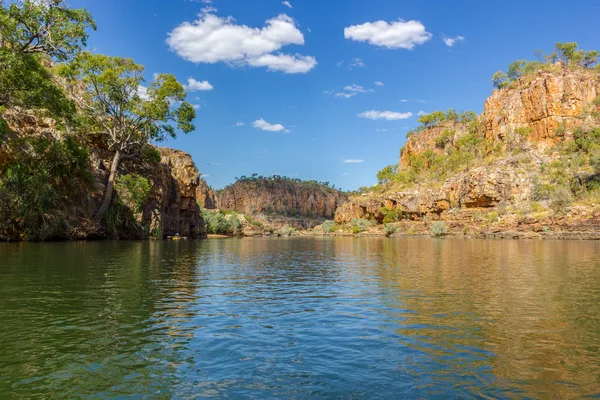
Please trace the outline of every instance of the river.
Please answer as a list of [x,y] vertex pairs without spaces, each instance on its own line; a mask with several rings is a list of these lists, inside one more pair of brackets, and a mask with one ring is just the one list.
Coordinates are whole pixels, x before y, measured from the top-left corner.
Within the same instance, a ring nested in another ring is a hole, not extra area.
[[192,241],[94,242],[0,244],[0,398],[286,398],[575,398],[600,396],[600,241],[500,241],[463,239],[377,238],[257,238]]

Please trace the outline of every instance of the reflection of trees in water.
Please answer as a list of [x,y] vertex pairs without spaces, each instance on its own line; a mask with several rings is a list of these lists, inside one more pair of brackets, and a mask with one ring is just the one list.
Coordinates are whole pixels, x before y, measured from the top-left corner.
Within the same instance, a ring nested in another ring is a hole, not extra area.
[[[20,381],[12,390],[16,393],[29,393],[33,387],[48,393],[64,393],[66,389],[78,396],[106,391],[118,393],[120,387],[138,386],[140,391],[168,393],[175,381],[176,367],[183,362],[181,350],[190,339],[185,327],[193,315],[191,309],[196,291],[196,251],[190,248],[201,246],[198,241],[184,244],[161,242],[96,242],[40,244],[28,244],[16,251],[11,251],[9,279],[0,282],[0,314],[10,331],[0,328],[0,340],[8,350],[0,355],[0,372],[5,378],[0,381],[0,392],[11,393],[7,388]],[[6,267],[6,262],[0,262],[0,271]],[[10,338],[19,339],[13,343],[6,342]],[[0,252],[10,251],[0,247]],[[11,291],[17,287],[21,292]]]
[[[598,323],[600,316],[600,276],[597,271],[600,248],[596,243],[582,242],[496,241],[411,239],[407,240],[364,240],[342,245],[344,252],[352,251],[356,258],[366,254],[380,255],[380,262],[370,263],[381,278],[381,284],[395,296],[388,306],[399,308],[396,317],[401,327],[397,332],[408,345],[424,349],[437,361],[443,362],[451,356],[453,367],[446,372],[454,373],[477,372],[478,367],[491,365],[490,373],[505,382],[493,381],[490,385],[502,385],[526,381],[534,396],[542,393],[570,397],[576,396],[584,388],[590,391],[597,387],[600,374],[600,354],[586,346],[600,342]],[[467,362],[464,366],[456,362],[462,354]],[[566,381],[581,386],[569,386]]]

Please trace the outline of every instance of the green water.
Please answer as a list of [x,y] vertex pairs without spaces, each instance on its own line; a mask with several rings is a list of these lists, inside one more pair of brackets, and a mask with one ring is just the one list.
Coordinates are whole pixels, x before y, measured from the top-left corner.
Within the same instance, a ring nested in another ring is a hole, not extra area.
[[0,245],[0,398],[298,398],[575,398],[600,397],[600,242],[505,241],[357,238],[267,238],[164,242],[97,242]]

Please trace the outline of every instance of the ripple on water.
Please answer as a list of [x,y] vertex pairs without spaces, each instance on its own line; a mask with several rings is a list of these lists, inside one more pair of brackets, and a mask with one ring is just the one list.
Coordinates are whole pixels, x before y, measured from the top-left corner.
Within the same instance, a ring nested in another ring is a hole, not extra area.
[[300,238],[287,240],[255,239],[212,241],[70,243],[0,245],[0,392],[10,397],[72,398],[138,397],[369,398],[427,397],[504,398],[574,398],[598,395],[600,384],[600,244],[589,242],[537,242],[407,239]]

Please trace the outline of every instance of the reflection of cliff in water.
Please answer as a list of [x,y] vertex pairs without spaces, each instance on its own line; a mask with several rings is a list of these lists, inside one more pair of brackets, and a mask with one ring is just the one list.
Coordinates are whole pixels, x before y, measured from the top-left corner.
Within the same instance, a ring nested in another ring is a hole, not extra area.
[[594,271],[598,266],[597,260],[600,244],[593,242],[568,242],[448,240],[415,239],[411,240],[367,240],[338,241],[337,253],[361,257],[381,279],[380,283],[389,295],[385,313],[402,326],[397,332],[406,345],[424,350],[437,362],[465,354],[465,364],[457,363],[446,373],[479,374],[478,367],[488,364],[492,367],[482,378],[494,376],[498,381],[489,384],[511,387],[511,382],[529,382],[532,396],[553,393],[562,398],[580,395],[581,387],[564,385],[568,382],[590,388],[598,385],[598,368],[600,357],[597,350],[584,346],[591,342],[600,343],[598,324],[600,317],[600,281]]

